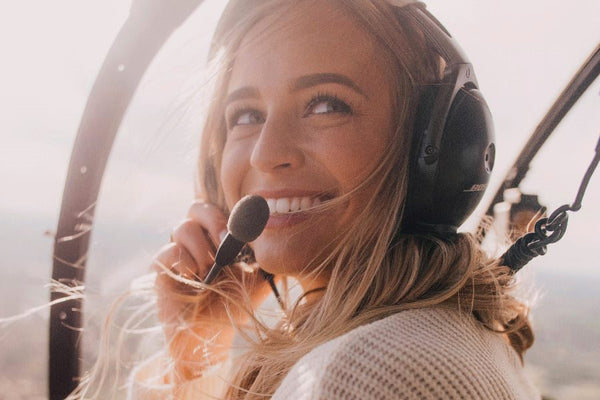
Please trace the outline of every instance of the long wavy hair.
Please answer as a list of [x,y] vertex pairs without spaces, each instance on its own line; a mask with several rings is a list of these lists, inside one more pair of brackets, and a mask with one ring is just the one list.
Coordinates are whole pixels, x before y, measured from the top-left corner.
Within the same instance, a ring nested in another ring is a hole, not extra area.
[[[320,344],[360,326],[404,310],[441,305],[457,307],[470,313],[488,329],[506,336],[519,355],[533,344],[533,336],[527,317],[527,307],[510,293],[514,282],[508,269],[486,255],[473,235],[465,233],[447,235],[402,233],[401,225],[404,201],[406,197],[411,130],[419,86],[439,81],[444,63],[419,26],[414,5],[398,8],[383,0],[230,0],[213,37],[211,60],[217,67],[214,95],[209,106],[203,130],[196,187],[198,196],[228,211],[219,181],[221,158],[226,139],[226,126],[224,118],[224,101],[232,65],[247,33],[266,17],[293,11],[298,4],[309,1],[329,1],[349,16],[373,41],[387,69],[393,104],[394,129],[388,148],[381,161],[356,190],[369,186],[371,195],[366,206],[342,232],[336,240],[306,268],[316,274],[326,270],[330,278],[327,286],[321,289],[313,301],[288,305],[283,319],[276,327],[264,325],[258,318],[251,318],[253,334],[242,333],[251,343],[230,383],[226,397],[233,399],[257,399],[272,395],[290,368],[304,355]],[[353,191],[322,206],[334,207],[353,195]]]

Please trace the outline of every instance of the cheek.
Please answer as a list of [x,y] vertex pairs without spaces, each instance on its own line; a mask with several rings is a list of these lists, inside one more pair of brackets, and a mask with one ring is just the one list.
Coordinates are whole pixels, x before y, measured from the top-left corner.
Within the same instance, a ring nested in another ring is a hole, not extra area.
[[241,187],[243,178],[248,165],[247,158],[243,150],[240,146],[234,146],[227,142],[224,147],[222,156],[220,172],[220,180],[228,207],[230,208],[239,200]]
[[350,190],[358,185],[376,168],[383,156],[386,147],[388,143],[384,138],[369,134],[370,135],[356,135],[354,138],[346,136],[345,140],[329,143],[327,151],[323,152],[325,155],[324,161],[328,166],[328,170],[332,172],[345,190]]

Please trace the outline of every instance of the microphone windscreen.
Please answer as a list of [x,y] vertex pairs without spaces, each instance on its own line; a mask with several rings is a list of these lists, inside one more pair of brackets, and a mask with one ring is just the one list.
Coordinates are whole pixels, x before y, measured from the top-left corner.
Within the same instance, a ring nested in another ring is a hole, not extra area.
[[227,225],[228,230],[234,238],[242,242],[250,242],[255,240],[263,231],[269,218],[270,213],[268,205],[266,201],[263,197],[256,195],[247,195],[237,202],[231,212]]

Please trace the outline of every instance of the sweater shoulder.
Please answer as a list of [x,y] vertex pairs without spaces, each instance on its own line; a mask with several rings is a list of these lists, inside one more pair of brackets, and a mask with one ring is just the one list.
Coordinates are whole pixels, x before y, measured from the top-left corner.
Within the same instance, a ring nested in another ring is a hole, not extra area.
[[467,313],[445,308],[428,308],[405,311],[357,328],[316,348],[299,361],[282,384],[281,390],[287,382],[301,371],[311,371],[315,375],[307,388],[312,394],[306,399],[463,399],[530,399],[537,398],[524,384],[520,362],[517,356],[501,337],[485,329]]

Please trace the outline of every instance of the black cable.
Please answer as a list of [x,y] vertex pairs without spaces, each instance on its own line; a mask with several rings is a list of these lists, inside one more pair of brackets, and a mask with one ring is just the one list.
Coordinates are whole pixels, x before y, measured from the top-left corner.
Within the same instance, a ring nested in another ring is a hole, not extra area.
[[261,269],[259,270],[264,279],[266,279],[279,305],[283,311],[285,311],[285,307],[282,299],[274,280],[274,275],[265,271]]
[[582,200],[590,180],[600,160],[600,137],[595,149],[595,155],[585,173],[580,184],[578,191],[572,204],[567,204],[558,208],[547,218],[543,218],[537,221],[534,232],[528,233],[517,240],[501,257],[501,264],[509,267],[513,272],[517,272],[525,265],[535,257],[546,253],[547,245],[556,242],[562,238],[565,234],[568,222],[568,216],[567,212],[571,211],[575,212],[581,209]]
[[597,144],[595,150],[596,154],[587,170],[581,183],[577,194],[575,200],[571,206],[571,211],[578,211],[581,207],[581,203],[591,177],[600,160],[600,137]]

